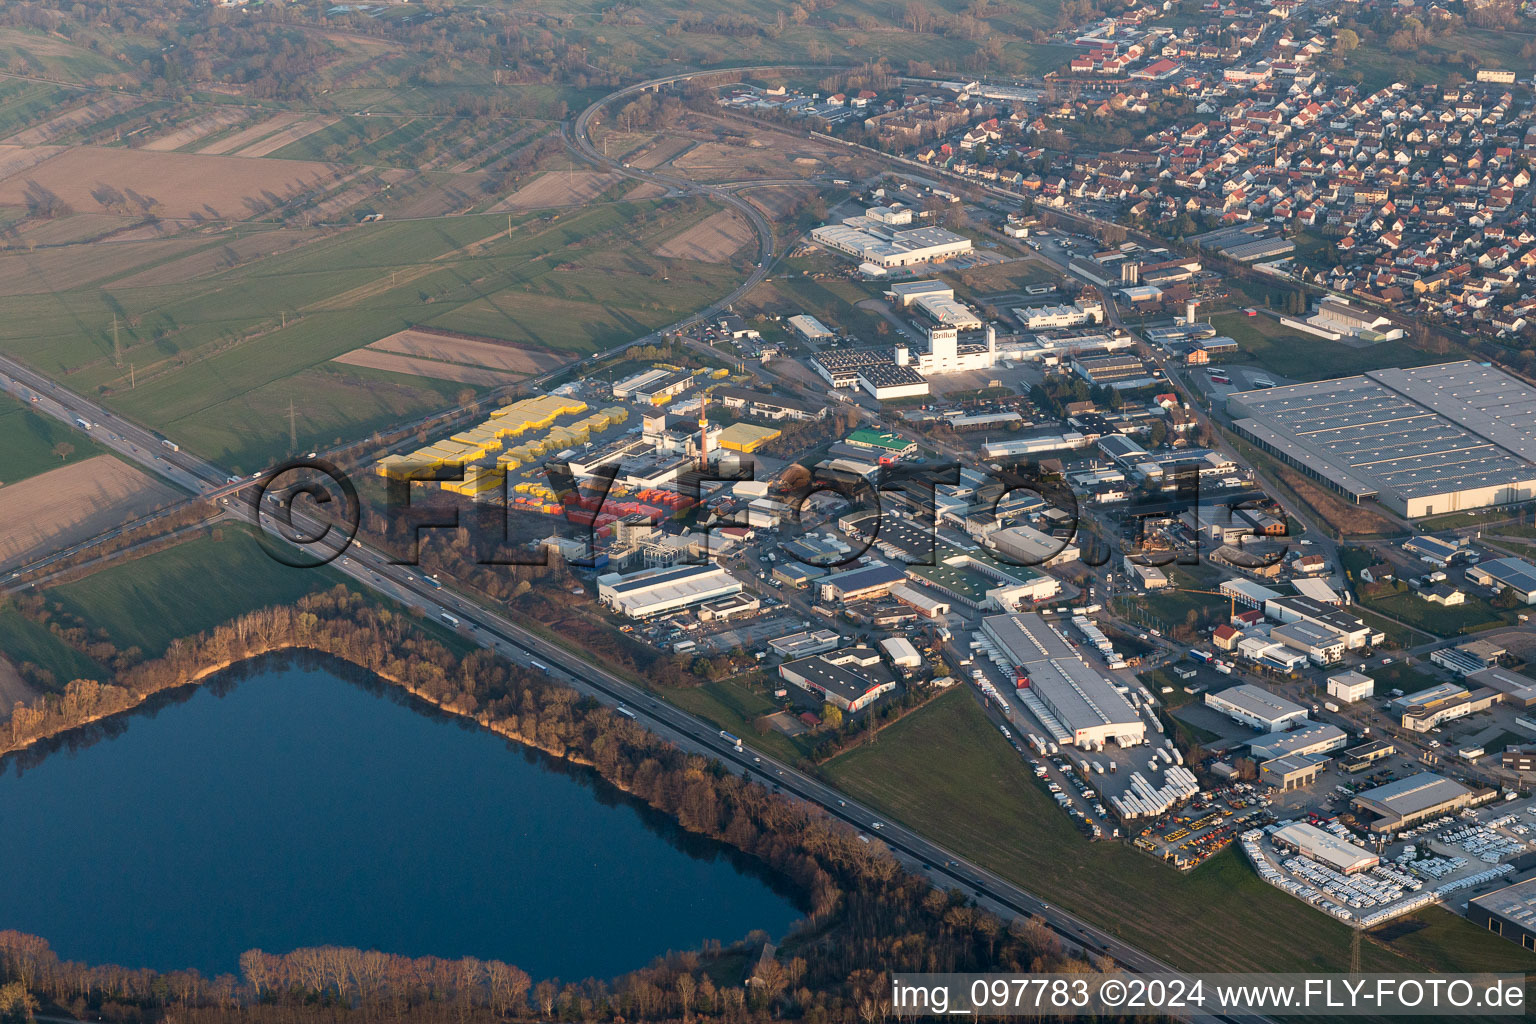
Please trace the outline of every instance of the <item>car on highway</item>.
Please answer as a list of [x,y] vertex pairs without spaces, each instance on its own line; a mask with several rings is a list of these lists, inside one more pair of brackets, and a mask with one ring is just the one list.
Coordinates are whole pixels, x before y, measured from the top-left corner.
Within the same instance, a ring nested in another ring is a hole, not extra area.
[[878,830],[883,828],[884,826],[883,822],[877,821],[871,822],[871,827]]

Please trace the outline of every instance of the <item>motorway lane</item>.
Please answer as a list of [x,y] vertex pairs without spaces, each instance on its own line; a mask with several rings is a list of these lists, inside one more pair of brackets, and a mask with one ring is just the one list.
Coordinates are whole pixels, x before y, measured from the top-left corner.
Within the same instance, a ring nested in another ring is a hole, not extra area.
[[148,431],[61,387],[50,380],[5,357],[0,357],[0,387],[34,410],[53,416],[77,429],[82,429],[77,421],[82,418],[92,425],[86,432],[98,443],[142,464],[192,494],[203,494],[224,480],[213,467],[201,461],[163,447],[159,438]]

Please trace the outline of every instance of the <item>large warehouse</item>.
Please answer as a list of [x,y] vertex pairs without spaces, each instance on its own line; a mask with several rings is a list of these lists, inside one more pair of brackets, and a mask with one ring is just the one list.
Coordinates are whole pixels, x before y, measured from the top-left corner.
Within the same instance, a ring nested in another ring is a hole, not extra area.
[[982,631],[1027,679],[1027,687],[1072,738],[1071,742],[1079,746],[1112,741],[1125,747],[1145,741],[1145,724],[1126,699],[1070,646],[1044,619],[1034,614],[1002,614],[983,618]]
[[649,569],[625,575],[611,573],[598,577],[598,597],[603,604],[632,618],[643,619],[663,614],[741,592],[743,586],[724,569],[714,565],[686,565]]
[[1376,501],[1404,516],[1418,517],[1516,502],[1536,497],[1536,390],[1501,371],[1468,360],[1416,368],[1369,371],[1364,375],[1233,394],[1227,405],[1238,432],[1264,449],[1357,502]]
[[1294,723],[1301,723],[1307,719],[1307,709],[1259,687],[1249,684],[1241,684],[1216,693],[1207,693],[1204,699],[1206,705],[1239,722],[1270,733],[1283,732]]
[[1518,943],[1527,949],[1536,950],[1536,878],[1532,878],[1469,900],[1466,917],[1472,923]]
[[1379,858],[1362,847],[1307,823],[1297,822],[1285,826],[1272,833],[1272,841],[1295,849],[1305,856],[1328,866],[1346,875],[1369,869],[1379,863]]
[[1472,802],[1473,792],[1451,779],[1430,772],[1422,772],[1358,794],[1352,801],[1352,807],[1378,816],[1369,826],[1372,832],[1396,832],[1428,819],[1458,811]]
[[823,225],[810,231],[812,240],[826,247],[882,268],[900,267],[940,260],[972,251],[973,245],[970,239],[941,228],[929,226],[909,227],[886,216],[878,208],[858,217],[847,218],[841,223]]

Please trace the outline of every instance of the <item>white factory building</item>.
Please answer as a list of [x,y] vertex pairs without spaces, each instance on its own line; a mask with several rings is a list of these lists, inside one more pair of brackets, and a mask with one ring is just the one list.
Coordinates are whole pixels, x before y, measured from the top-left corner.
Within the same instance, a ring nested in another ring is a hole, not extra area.
[[1339,727],[1326,723],[1310,723],[1292,731],[1279,733],[1271,732],[1253,740],[1250,744],[1250,751],[1257,760],[1265,760],[1287,756],[1325,753],[1344,747],[1348,741],[1348,735]]
[[902,308],[915,309],[937,324],[956,328],[960,330],[979,330],[984,322],[970,307],[955,298],[953,288],[941,281],[931,279],[892,284],[885,292],[885,297]]
[[1358,376],[1237,393],[1227,398],[1236,431],[1261,448],[1356,502],[1376,501],[1405,517],[1413,518],[1519,502],[1536,497],[1536,388],[1498,370],[1470,360],[1404,369],[1381,369]]
[[1375,683],[1371,677],[1357,671],[1346,671],[1327,676],[1327,691],[1330,696],[1345,703],[1352,703],[1373,696]]
[[1281,827],[1272,833],[1271,841],[1285,848],[1293,849],[1305,856],[1346,875],[1357,873],[1375,866],[1379,863],[1379,858],[1364,848],[1343,838],[1304,822],[1297,822]]
[[1243,724],[1272,733],[1285,731],[1294,723],[1304,722],[1307,718],[1307,709],[1259,687],[1251,684],[1241,684],[1216,693],[1206,693],[1204,701],[1207,706]]
[[1104,322],[1104,309],[1102,303],[1094,299],[1086,297],[1072,304],[1048,304],[1039,306],[1015,308],[1011,311],[1026,329],[1034,331],[1068,328],[1089,323],[1100,324]]
[[631,618],[644,619],[675,611],[742,592],[742,584],[721,567],[713,565],[691,565],[648,569],[628,574],[610,573],[597,578],[599,601],[614,610]]
[[875,207],[866,211],[863,215],[845,219],[842,223],[824,225],[811,230],[812,241],[879,268],[901,267],[942,260],[973,251],[971,239],[938,227],[911,227],[912,211]]
[[1125,746],[1141,744],[1145,738],[1145,723],[1123,695],[1093,667],[1084,661],[1073,647],[1042,618],[1034,614],[1005,614],[984,617],[981,632],[1014,666],[1021,682],[1020,694],[1028,707],[1033,700],[1041,710],[1035,712],[1049,731],[1054,723],[1070,744],[1085,748],[1112,742]]

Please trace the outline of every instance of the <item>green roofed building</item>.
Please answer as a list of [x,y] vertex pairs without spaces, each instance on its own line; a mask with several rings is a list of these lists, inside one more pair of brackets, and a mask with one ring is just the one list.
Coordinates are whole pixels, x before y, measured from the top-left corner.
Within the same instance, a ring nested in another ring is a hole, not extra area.
[[916,451],[918,446],[915,442],[909,441],[894,433],[876,431],[869,429],[860,429],[851,433],[845,441],[852,446],[871,449],[890,456],[906,456]]

